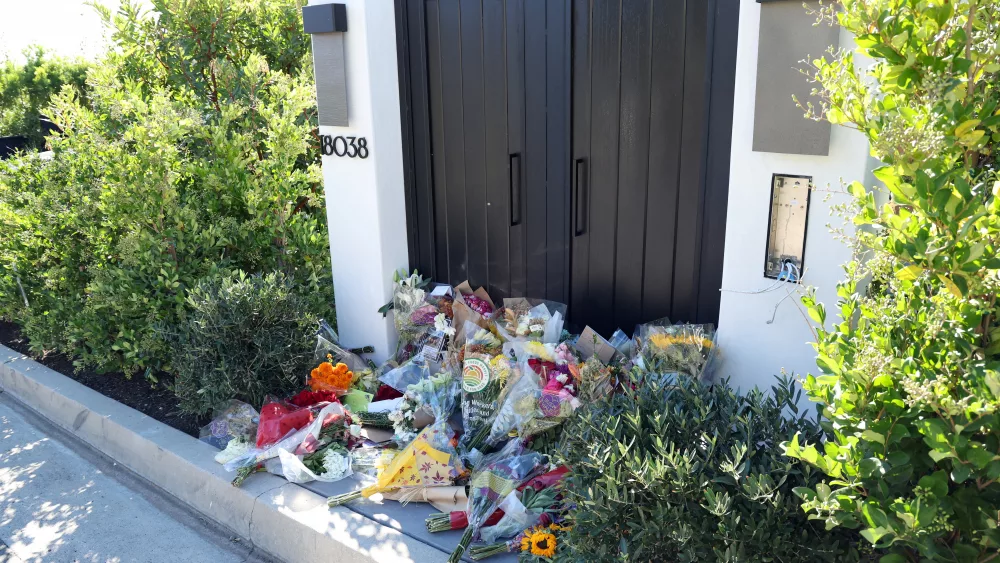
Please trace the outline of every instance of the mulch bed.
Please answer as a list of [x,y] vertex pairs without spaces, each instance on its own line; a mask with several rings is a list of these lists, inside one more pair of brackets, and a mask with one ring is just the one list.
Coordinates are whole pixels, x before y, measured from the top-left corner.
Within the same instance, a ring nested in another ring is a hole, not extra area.
[[198,437],[199,429],[208,422],[180,412],[176,396],[164,384],[170,380],[168,374],[158,374],[159,383],[153,384],[140,375],[129,379],[122,373],[98,373],[87,370],[76,370],[70,357],[57,353],[35,354],[30,351],[28,339],[22,335],[20,329],[16,324],[0,321],[0,343],[14,350],[29,356],[40,363],[106,396],[194,437]]

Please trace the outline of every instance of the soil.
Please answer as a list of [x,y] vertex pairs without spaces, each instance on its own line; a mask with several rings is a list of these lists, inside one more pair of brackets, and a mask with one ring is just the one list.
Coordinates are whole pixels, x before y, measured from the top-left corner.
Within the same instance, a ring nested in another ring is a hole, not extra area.
[[32,357],[36,361],[102,394],[187,434],[197,438],[201,427],[208,423],[208,419],[201,419],[180,412],[176,396],[167,388],[170,378],[168,374],[156,374],[159,382],[154,384],[140,376],[128,378],[122,373],[99,373],[87,370],[77,370],[73,364],[73,359],[63,354],[53,353],[38,354],[30,351],[28,339],[22,335],[19,327],[15,324],[0,320],[0,343],[16,351]]

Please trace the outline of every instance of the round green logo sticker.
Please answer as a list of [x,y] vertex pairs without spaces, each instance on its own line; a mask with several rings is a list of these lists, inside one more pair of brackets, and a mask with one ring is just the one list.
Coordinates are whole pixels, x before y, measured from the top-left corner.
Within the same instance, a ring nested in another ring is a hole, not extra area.
[[464,360],[463,373],[463,388],[466,392],[473,393],[481,391],[489,384],[491,377],[490,366],[486,361],[476,358],[468,358]]

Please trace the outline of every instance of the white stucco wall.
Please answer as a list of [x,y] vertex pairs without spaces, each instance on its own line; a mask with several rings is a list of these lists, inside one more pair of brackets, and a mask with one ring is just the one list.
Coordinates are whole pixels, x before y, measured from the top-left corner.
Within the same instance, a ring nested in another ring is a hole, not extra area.
[[[348,32],[344,35],[349,125],[345,127],[320,126],[322,135],[365,137],[371,154],[367,159],[323,155],[322,166],[327,206],[338,328],[341,343],[350,348],[373,346],[376,352],[370,357],[380,363],[394,353],[397,337],[391,317],[383,318],[378,309],[392,298],[392,272],[408,268],[408,263],[399,90],[397,68],[394,4],[392,0],[337,0],[347,5]],[[311,0],[310,5],[331,3],[327,0]]]
[[[850,259],[849,249],[831,234],[829,224],[843,225],[843,219],[830,213],[832,206],[845,201],[845,196],[823,190],[842,191],[842,181],[866,180],[869,168],[867,140],[860,133],[841,127],[833,127],[829,155],[823,157],[752,152],[759,21],[761,5],[754,0],[742,0],[740,13],[730,185],[719,337],[723,358],[719,375],[731,377],[734,386],[746,389],[755,386],[770,387],[774,376],[783,370],[800,375],[816,371],[811,329],[796,296],[786,299],[778,308],[772,324],[768,324],[777,303],[787,295],[788,286],[768,293],[753,295],[735,292],[757,291],[775,283],[762,275],[767,237],[772,173],[812,176],[817,190],[812,195],[806,239],[804,284],[816,287],[818,299],[827,305],[828,321],[835,316],[835,284],[844,277],[841,266]],[[842,30],[840,37],[841,46],[851,48],[854,41]]]

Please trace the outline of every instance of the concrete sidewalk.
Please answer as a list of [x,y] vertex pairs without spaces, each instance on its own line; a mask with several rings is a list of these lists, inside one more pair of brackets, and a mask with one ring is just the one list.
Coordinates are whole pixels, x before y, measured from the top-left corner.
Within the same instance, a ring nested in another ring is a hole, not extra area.
[[0,392],[0,562],[15,563],[56,562],[208,562],[231,563],[269,561],[213,523],[201,518],[126,469],[67,434],[11,398]]

